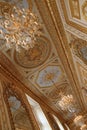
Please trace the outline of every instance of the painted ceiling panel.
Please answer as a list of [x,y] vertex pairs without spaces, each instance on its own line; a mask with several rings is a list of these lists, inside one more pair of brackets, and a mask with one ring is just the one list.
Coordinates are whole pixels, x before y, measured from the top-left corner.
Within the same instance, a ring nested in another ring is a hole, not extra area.
[[[61,116],[63,113],[63,117],[66,121],[73,120],[71,119],[75,117],[74,116],[79,114],[86,110],[87,110],[86,99],[87,93],[86,95],[87,77],[86,79],[87,71],[87,42],[84,40],[87,39],[86,33],[82,32],[81,31],[82,27],[79,26],[79,29],[77,29],[77,24],[83,26],[87,25],[86,24],[86,6],[85,1],[78,0],[74,1],[74,0],[70,1],[68,0],[64,4],[65,0],[61,1],[59,0],[53,1],[53,3],[49,2],[51,4],[52,4],[50,8],[51,10],[48,9],[45,1],[35,2],[34,0],[22,1],[24,0],[19,0],[17,1],[11,1],[14,3],[18,6],[28,8],[28,4],[31,10],[38,16],[40,21],[42,24],[42,33],[41,37],[37,39],[36,44],[34,47],[27,51],[23,50],[19,53],[15,51],[15,48],[9,49],[5,47],[3,40],[0,45],[0,50],[7,58],[17,69],[23,78],[23,83],[28,86],[26,87],[39,95],[38,96],[42,97],[42,99],[47,99],[46,103],[55,108],[57,112],[61,113]],[[74,108],[73,106],[74,112],[67,111],[63,111],[59,105],[59,101],[61,100],[62,96],[63,95],[72,95],[74,99]],[[83,17],[82,11],[81,13],[82,6],[85,6],[85,17]],[[67,16],[65,16],[64,11],[63,13],[65,7],[69,7],[68,8],[71,12],[66,11],[66,12]],[[72,21],[76,25],[71,24],[67,21],[67,17],[68,15],[68,21]],[[9,100],[13,101],[17,100],[13,97],[12,96]],[[60,12],[61,18],[54,15],[56,14],[58,15]],[[19,102],[17,102],[16,106],[18,109],[19,105]],[[46,15],[44,12],[45,8],[47,11]],[[43,10],[42,5],[45,5]],[[52,12],[53,10],[57,13]],[[77,84],[77,79],[78,81],[78,87]],[[55,7],[54,4],[55,3],[56,3]],[[52,15],[53,17],[49,16]],[[51,19],[54,18],[55,16],[55,19]],[[49,24],[46,23],[49,22]],[[9,0],[7,1],[10,2]],[[55,8],[52,7],[54,6]],[[70,67],[73,66],[75,67]],[[21,112],[20,110],[19,113]]]

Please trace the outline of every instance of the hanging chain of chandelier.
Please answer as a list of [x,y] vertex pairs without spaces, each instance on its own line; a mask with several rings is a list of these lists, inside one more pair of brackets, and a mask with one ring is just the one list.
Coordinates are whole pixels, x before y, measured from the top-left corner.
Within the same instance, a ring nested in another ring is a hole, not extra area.
[[25,48],[23,49],[28,50],[31,48],[33,48],[36,43],[37,36],[38,37],[39,37],[41,33],[41,25],[38,20],[37,16],[34,15],[30,10],[22,8],[22,9],[19,8],[9,3],[5,2],[0,2],[0,41],[3,40],[4,40],[4,42],[6,46],[6,47],[10,48],[15,47],[16,50],[19,51],[20,51],[21,48]]

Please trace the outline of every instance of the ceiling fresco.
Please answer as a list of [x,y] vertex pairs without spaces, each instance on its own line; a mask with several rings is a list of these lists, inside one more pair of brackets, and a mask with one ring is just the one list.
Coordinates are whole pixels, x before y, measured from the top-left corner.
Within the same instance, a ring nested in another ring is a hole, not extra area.
[[[65,33],[60,36],[62,32],[60,33],[52,30],[56,30],[57,24],[54,26],[50,25],[51,22],[53,22],[50,15],[48,21],[50,21],[49,24],[46,24],[47,18],[46,20],[47,17],[42,8],[41,9],[42,5],[47,4],[43,1],[39,1],[42,3],[36,2],[38,1],[34,2],[34,0],[20,0],[16,1],[12,0],[12,2],[21,7],[24,6],[25,8],[29,8],[38,15],[40,21],[41,21],[43,28],[41,37],[37,39],[35,47],[27,51],[23,50],[20,53],[16,52],[14,48],[8,50],[4,44],[4,40],[0,45],[0,50],[6,57],[15,67],[19,73],[20,73],[23,78],[23,81],[21,81],[26,87],[37,94],[42,100],[46,99],[46,103],[51,107],[57,112],[61,114],[66,122],[71,120],[75,117],[74,116],[79,114],[82,113],[87,110],[87,87],[86,89],[87,83],[87,77],[86,79],[87,71],[87,38],[86,33],[85,33],[82,28],[82,33],[80,29],[87,25],[87,6],[87,2],[84,0],[66,0],[61,0],[55,0],[56,6],[55,8],[51,7],[52,9],[56,8],[57,12],[55,13],[60,13],[61,17],[61,21],[62,27],[60,25],[60,21],[59,24],[60,28],[64,28]],[[15,113],[14,116],[14,120],[21,122],[19,123],[24,123],[24,118],[22,121],[22,116],[24,112],[22,108],[19,110],[20,105],[20,101],[14,96],[9,96],[9,100],[11,107],[11,111]],[[60,108],[59,103],[60,99],[61,101],[61,94],[64,95],[72,95],[74,99],[74,112],[66,111],[64,111]],[[67,9],[65,10],[67,15],[65,15],[63,11],[66,7]],[[72,24],[66,21],[70,21],[74,22]],[[29,122],[25,122],[26,127]],[[53,14],[51,9],[51,14],[55,16],[55,14]],[[77,23],[79,27],[79,29],[77,29],[77,28]],[[64,39],[62,40],[64,41],[61,40],[61,44],[59,39]],[[25,113],[25,116],[27,121],[27,117]],[[58,21],[60,18],[59,16],[59,19],[57,18]],[[10,65],[8,68],[10,69]],[[46,13],[49,13],[49,9],[48,12]],[[56,20],[55,18],[54,23]],[[44,16],[42,14],[43,12]],[[52,28],[49,27],[51,26]],[[51,34],[52,31],[52,36]],[[55,40],[52,39],[54,38]],[[70,67],[73,66],[75,67]],[[15,110],[18,109],[17,111]]]
[[66,11],[65,15],[64,13],[65,17],[68,17],[66,18],[70,21],[72,21],[72,23],[79,24],[80,26],[84,26],[85,27],[87,23],[86,24],[87,18],[87,10],[86,12],[87,5],[87,1],[85,0],[81,1],[83,0],[68,0],[66,3],[66,0],[62,0],[61,3],[62,3],[63,11]]
[[59,78],[60,80],[62,75],[61,74],[61,69],[57,66],[47,66],[46,68],[41,71],[40,72],[36,80],[37,85],[39,85],[41,87],[49,87],[58,82]]
[[78,86],[80,90],[81,95],[82,93],[84,104],[85,102],[85,106],[86,106],[87,98],[87,87],[86,89],[87,85],[87,76],[86,78],[87,74],[87,62],[86,64],[87,60],[86,57],[87,49],[86,51],[87,46],[86,48],[87,44],[87,41],[84,40],[77,37],[77,36],[70,34],[72,33],[67,32],[67,36],[68,38],[69,44],[71,51],[75,67],[79,81],[80,85]]
[[43,37],[40,37],[37,41],[37,42],[34,48],[30,49],[28,53],[26,50],[23,50],[19,53],[15,52],[14,54],[15,62],[21,66],[27,68],[33,68],[37,67],[42,64],[48,59],[49,55],[49,54],[51,51],[50,44],[48,40]]
[[[86,105],[87,100],[86,96],[87,90],[86,92],[87,80],[86,78],[87,74],[87,62],[86,64],[87,60],[86,56],[87,50],[86,51],[87,45],[86,32],[87,34],[86,27],[87,29],[86,23],[87,25],[86,13],[87,1],[85,0],[81,1],[83,0],[69,0],[66,2],[65,0],[61,1],[59,0],[60,6],[60,8],[58,5],[58,8],[60,12],[63,24],[64,24],[64,26],[66,33],[67,38],[70,50],[71,50],[73,60],[76,71],[79,81],[79,83],[80,83],[78,87],[82,96],[83,96],[83,102],[85,103],[85,107]],[[63,12],[66,11],[66,13]]]
[[86,64],[87,60],[86,57],[87,49],[86,51],[87,47],[87,41],[86,41],[82,39],[80,39],[74,35],[73,35],[68,32],[67,31],[67,35],[71,37],[68,37],[70,47],[74,63],[78,77],[80,84],[79,89],[80,87],[80,92],[81,92],[84,98],[84,99],[85,104],[87,100],[86,96],[87,92],[86,90],[87,84],[87,76],[86,78],[87,74],[87,62]]
[[86,0],[67,0],[67,3],[66,0],[58,0],[58,1],[56,0],[57,6],[60,13],[61,18],[65,29],[66,30],[72,34],[76,36],[81,39],[83,39],[87,41],[86,32],[87,34],[87,21],[84,15],[83,10],[86,10],[83,8],[86,8],[86,2],[87,4]]

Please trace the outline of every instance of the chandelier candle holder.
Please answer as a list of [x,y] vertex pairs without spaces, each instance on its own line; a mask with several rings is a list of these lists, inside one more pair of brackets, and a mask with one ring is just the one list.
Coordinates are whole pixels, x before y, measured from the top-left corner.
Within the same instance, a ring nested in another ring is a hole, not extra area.
[[83,126],[84,124],[84,119],[82,115],[79,115],[75,117],[74,122],[76,126]]
[[77,127],[79,126],[80,128],[80,130],[87,130],[87,125],[85,124],[84,117],[81,115],[79,115],[75,117],[74,122]]
[[75,112],[75,109],[73,104],[74,102],[73,96],[71,95],[66,95],[66,96],[62,94],[61,97],[61,99],[58,104],[59,104],[60,108],[64,111],[68,111],[67,110],[72,113]]
[[23,48],[27,50],[30,50],[28,49],[33,48],[36,43],[36,39],[41,35],[41,24],[40,24],[38,19],[30,10],[23,8],[21,9],[9,3],[5,2],[0,2],[0,41],[4,41],[4,42],[8,48],[12,48],[14,45],[17,51],[20,51],[21,48]]
[[85,124],[83,124],[80,128],[80,130],[87,130],[87,125]]

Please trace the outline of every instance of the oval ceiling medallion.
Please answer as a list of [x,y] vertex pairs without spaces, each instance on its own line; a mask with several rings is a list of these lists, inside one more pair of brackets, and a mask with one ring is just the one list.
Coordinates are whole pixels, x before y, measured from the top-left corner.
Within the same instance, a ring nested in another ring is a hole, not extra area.
[[43,64],[48,58],[51,51],[50,49],[50,45],[51,45],[47,39],[42,37],[38,39],[36,44],[34,48],[29,49],[29,51],[23,50],[19,53],[15,51],[14,56],[15,62],[21,66],[25,68],[33,68],[38,67],[38,66]]
[[72,45],[73,53],[76,55],[83,61],[87,64],[87,41],[85,41],[80,39],[76,39],[73,43]]

